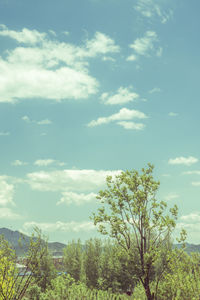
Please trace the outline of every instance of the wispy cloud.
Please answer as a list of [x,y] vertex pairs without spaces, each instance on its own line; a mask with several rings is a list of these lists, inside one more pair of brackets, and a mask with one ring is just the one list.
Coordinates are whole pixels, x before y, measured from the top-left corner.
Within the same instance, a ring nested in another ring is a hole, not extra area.
[[172,165],[184,165],[189,166],[198,162],[198,159],[194,157],[190,156],[188,157],[178,157],[174,159],[169,159],[168,163]]
[[133,101],[139,98],[139,95],[131,90],[131,88],[128,88],[120,87],[115,94],[105,93],[102,94],[100,98],[103,102],[104,104],[111,105],[115,105],[128,103]]
[[30,118],[26,115],[21,118],[21,119],[26,122],[29,123],[31,122]]
[[66,165],[66,163],[58,161],[59,160],[49,159],[39,159],[35,161],[34,164],[35,165],[41,167],[45,167],[53,164],[55,165],[62,166]]
[[194,212],[187,215],[184,215],[180,217],[180,220],[188,222],[200,222],[200,213],[198,212]]
[[191,183],[193,184],[191,185],[196,186],[200,186],[200,181],[196,181]]
[[136,61],[137,60],[137,56],[132,54],[132,55],[129,56],[125,59],[128,61]]
[[178,194],[174,193],[169,193],[169,194],[164,197],[164,198],[166,201],[170,201],[176,199],[180,197]]
[[10,132],[0,132],[0,136],[9,136],[10,134]]
[[26,162],[24,162],[20,160],[16,160],[11,163],[13,166],[23,166],[29,164]]
[[152,18],[157,17],[162,21],[160,22],[164,24],[172,17],[173,13],[172,10],[166,10],[164,7],[164,2],[160,0],[137,0],[136,4],[134,7],[137,11],[141,13],[144,17],[148,18]]
[[130,55],[127,59],[128,60],[136,60],[137,56],[150,56],[155,50],[156,55],[159,56],[160,56],[160,52],[156,52],[159,50],[155,48],[154,44],[157,42],[158,42],[158,38],[156,32],[152,31],[147,31],[143,37],[139,38],[138,38],[129,46],[134,50],[134,54]]
[[52,124],[52,121],[48,119],[44,119],[40,121],[32,120],[26,115],[21,118],[21,119],[27,123],[34,123],[38,125],[48,125]]
[[183,175],[200,175],[200,170],[194,170],[190,171],[187,171],[183,172]]
[[48,119],[43,119],[45,120],[38,121],[37,124],[40,125],[48,125],[52,124],[52,121]]
[[15,213],[9,208],[5,207],[1,207],[0,210],[0,219],[9,219],[7,220],[13,219],[17,219],[21,218],[20,215],[19,215]]
[[28,222],[24,223],[23,228],[26,230],[32,230],[36,227],[40,228],[42,231],[47,232],[57,232],[55,231],[64,232],[75,232],[73,233],[80,232],[87,232],[93,230],[95,230],[95,227],[92,222],[88,221],[82,222],[77,222],[73,221],[64,223],[65,222],[58,221],[54,223],[46,223],[32,222]]
[[82,205],[87,203],[91,203],[96,201],[96,198],[97,194],[93,193],[86,194],[80,193],[68,192],[64,192],[63,191],[62,196],[59,202],[57,202],[57,205],[64,204],[69,205],[73,204],[78,205]]
[[155,87],[148,92],[151,94],[157,93],[161,92],[161,89],[157,87]]
[[[88,125],[88,127],[93,127],[98,126],[103,124],[107,124],[111,122],[118,121],[125,121],[135,119],[144,119],[148,117],[142,112],[135,110],[130,110],[126,108],[122,108],[118,113],[111,115],[107,117],[101,117],[96,120],[92,120]],[[124,122],[123,124],[119,124],[119,125],[126,126],[126,125]]]
[[170,117],[175,117],[179,115],[177,114],[179,113],[171,112],[168,114]]
[[89,74],[89,59],[113,53],[117,53],[121,50],[110,37],[100,32],[96,32],[93,38],[84,42],[82,46],[78,46],[56,40],[47,34],[25,28],[20,31],[9,30],[6,26],[0,26],[0,35],[16,41],[21,45],[5,53],[4,58],[0,57],[0,73],[3,77],[2,83],[0,87],[0,102],[14,102],[20,99],[28,99],[37,98],[58,101],[69,99],[83,99],[87,98],[91,95],[97,93],[99,84],[96,79]]

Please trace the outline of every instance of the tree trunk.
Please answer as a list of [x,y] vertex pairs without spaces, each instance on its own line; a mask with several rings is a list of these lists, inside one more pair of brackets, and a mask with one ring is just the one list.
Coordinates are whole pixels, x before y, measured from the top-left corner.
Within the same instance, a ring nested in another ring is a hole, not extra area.
[[154,300],[154,297],[151,293],[150,287],[149,284],[149,278],[145,278],[144,286],[147,299],[150,300]]

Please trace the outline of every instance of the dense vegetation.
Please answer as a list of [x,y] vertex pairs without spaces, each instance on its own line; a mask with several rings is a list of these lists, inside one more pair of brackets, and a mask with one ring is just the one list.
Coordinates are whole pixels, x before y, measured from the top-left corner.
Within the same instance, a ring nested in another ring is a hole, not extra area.
[[[1,238],[0,259],[0,300],[11,299],[47,300],[84,299],[100,299],[173,300],[187,300],[200,299],[200,255],[196,253],[189,255],[182,249],[173,248],[171,235],[175,227],[178,210],[176,206],[168,210],[165,202],[156,200],[156,193],[160,184],[152,177],[153,166],[150,165],[139,174],[136,170],[123,172],[115,178],[107,177],[107,188],[99,193],[98,198],[101,203],[98,212],[93,214],[92,218],[99,231],[107,237],[103,239],[90,239],[83,244],[80,240],[70,242],[64,250],[63,263],[56,268],[49,253],[47,243],[41,242],[41,235],[29,245],[29,254],[28,258],[29,268],[32,272],[31,277],[24,276],[20,279],[17,275],[15,265],[15,258],[5,241]],[[183,231],[178,241],[183,243],[185,239],[185,232]],[[19,294],[23,289],[24,293]],[[10,298],[6,297],[9,293]]]

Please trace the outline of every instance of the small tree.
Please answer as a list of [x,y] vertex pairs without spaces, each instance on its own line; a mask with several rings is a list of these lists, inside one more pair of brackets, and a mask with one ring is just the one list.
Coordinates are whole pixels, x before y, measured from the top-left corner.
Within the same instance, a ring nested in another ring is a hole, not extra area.
[[33,277],[36,284],[40,287],[42,292],[43,292],[46,290],[47,286],[51,285],[51,281],[56,277],[56,269],[53,263],[53,259],[49,252],[48,247],[48,243],[46,242],[44,242],[42,248],[43,255],[41,257],[39,256],[35,257],[35,260],[32,261],[33,273]]
[[2,236],[0,236],[0,300],[9,299],[14,296],[14,292],[13,288],[15,279],[14,275],[15,267],[15,254],[13,250],[9,248],[9,246]]
[[172,231],[176,225],[175,221],[177,217],[177,205],[170,209],[167,215],[166,211],[167,205],[164,201],[158,201],[155,196],[159,186],[159,182],[154,180],[153,175],[153,165],[149,164],[145,170],[143,167],[141,174],[136,170],[126,171],[115,177],[107,176],[107,189],[100,191],[97,197],[100,201],[102,205],[98,210],[97,214],[93,213],[92,218],[100,233],[107,235],[115,239],[118,243],[129,255],[137,257],[136,270],[136,276],[144,287],[147,299],[151,300],[155,298],[150,285],[153,275],[154,267],[160,257],[164,244],[167,250],[167,242]]
[[33,274],[38,266],[38,261],[40,261],[44,254],[44,242],[41,238],[41,233],[36,229],[37,238],[33,234],[30,240],[28,247],[28,252],[26,258],[26,265],[25,269],[21,275],[16,265],[17,261],[17,258],[14,250],[10,248],[8,242],[0,235],[0,300],[20,300],[24,297],[25,293],[29,286],[33,278]]

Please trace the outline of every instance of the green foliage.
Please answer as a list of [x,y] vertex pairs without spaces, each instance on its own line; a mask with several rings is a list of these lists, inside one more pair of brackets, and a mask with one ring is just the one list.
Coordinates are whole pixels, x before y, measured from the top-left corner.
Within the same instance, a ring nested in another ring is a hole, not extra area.
[[15,279],[14,281],[15,269],[15,255],[12,249],[10,249],[8,244],[1,235],[0,237],[0,300],[10,299],[14,294],[15,290],[14,289],[14,285]]
[[110,289],[114,292],[119,292],[126,291],[133,288],[133,279],[135,272],[134,265],[135,267],[135,262],[133,262],[124,250],[120,248],[118,244],[114,243],[109,240],[107,240],[103,245],[102,253],[100,259],[100,273],[99,271],[100,277],[98,283],[100,288],[104,290]]
[[46,294],[41,294],[40,300],[94,300],[124,300],[131,299],[130,297],[128,298],[124,295],[120,295],[114,294],[108,291],[103,291],[94,289],[90,289],[86,287],[87,286],[82,283],[76,283],[73,278],[71,278],[69,274],[68,276],[64,276],[58,277],[52,281],[52,289],[47,290]]
[[200,293],[200,254],[193,254],[190,256],[181,250],[175,250],[171,253],[171,257],[168,271],[164,275],[163,279],[159,287],[158,294],[158,299],[167,300],[194,300],[199,299]]
[[102,250],[102,244],[100,240],[98,239],[93,239],[95,240],[89,239],[91,240],[86,241],[84,256],[84,264],[86,279],[86,283],[89,288],[98,288],[99,271],[100,263],[100,258]]
[[[16,265],[17,259],[15,253],[9,246],[8,241],[7,243],[1,235],[0,237],[0,294],[1,300],[21,300],[24,296],[33,278],[32,273],[36,272],[39,262],[41,261],[44,254],[44,243],[41,237],[41,233],[36,228],[36,237],[33,235],[28,246],[28,253],[26,259],[26,266],[23,272],[22,276],[20,276],[19,271]],[[30,270],[33,272],[28,272]]]
[[25,299],[34,300],[40,300],[41,292],[41,288],[36,284],[31,285],[28,289],[26,294],[27,298]]
[[36,256],[35,261],[32,262],[34,268],[33,273],[34,280],[35,282],[41,289],[44,292],[47,287],[47,286],[51,284],[51,280],[56,277],[56,270],[54,266],[52,258],[49,253],[47,243],[44,243],[42,251],[43,251],[43,255],[41,257],[37,257]]
[[79,281],[81,279],[82,267],[83,259],[82,248],[80,240],[78,240],[78,242],[73,241],[70,243],[68,243],[68,244],[64,250],[64,269],[77,281]]

